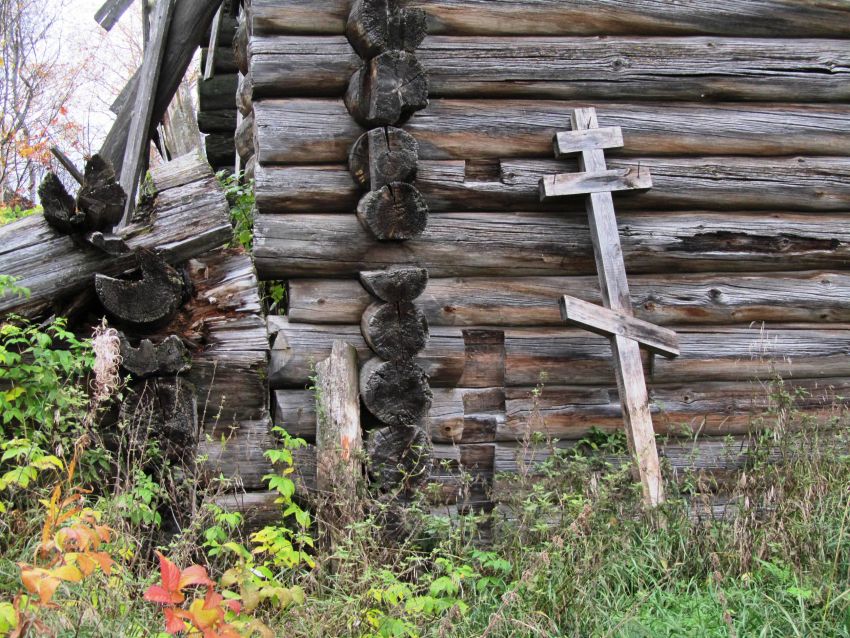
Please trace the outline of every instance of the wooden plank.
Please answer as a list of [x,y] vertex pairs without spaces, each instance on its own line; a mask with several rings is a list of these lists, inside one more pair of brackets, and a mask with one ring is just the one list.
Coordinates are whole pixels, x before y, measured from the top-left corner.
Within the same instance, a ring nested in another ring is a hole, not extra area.
[[206,58],[204,68],[203,79],[208,80],[212,78],[214,74],[216,51],[217,51],[219,34],[223,9],[223,4],[220,5],[211,25],[209,43],[207,49]]
[[[719,157],[689,158],[641,158],[610,160],[609,168],[650,170],[654,186],[652,190],[621,193],[617,197],[618,210],[691,210],[850,211],[850,157],[739,158]],[[539,183],[541,175],[577,171],[577,163],[569,160],[500,160],[492,169],[495,177],[484,179],[475,173],[475,162],[453,161],[419,161],[415,185],[425,198],[432,212],[485,211],[581,211],[581,200],[561,202],[539,202]],[[355,209],[361,193],[345,165],[261,166],[256,171],[258,208],[261,213],[296,212],[347,213]]]
[[[657,102],[646,103],[596,102],[601,124],[622,127],[626,146],[607,153],[607,157],[710,156],[720,155],[769,156],[841,156],[850,145],[850,105],[727,103],[710,104]],[[552,137],[569,126],[571,111],[588,104],[580,101],[530,100],[431,99],[427,108],[419,112],[403,127],[419,141],[421,160],[468,159],[552,158]],[[364,130],[351,118],[341,99],[291,98],[258,101],[256,111],[260,156],[263,164],[345,163],[351,146]]]
[[108,0],[95,12],[95,21],[103,27],[106,31],[110,31],[126,11],[132,4],[134,0]]
[[677,335],[673,330],[665,329],[627,314],[616,311],[566,295],[561,298],[561,312],[563,320],[605,336],[620,336],[634,340],[652,352],[665,356],[674,357],[680,354]]
[[145,162],[145,154],[148,152],[154,100],[163,59],[166,51],[167,36],[176,0],[158,0],[152,19],[152,32],[151,41],[145,53],[140,71],[134,103],[134,113],[128,132],[119,182],[127,195],[127,201],[123,218],[118,228],[126,226],[130,221],[135,208],[137,187]]
[[[636,317],[659,325],[715,324],[747,325],[753,322],[800,322],[821,323],[850,322],[850,273],[812,272],[697,274],[630,275],[629,280],[632,303]],[[473,277],[431,278],[416,304],[423,312],[430,326],[563,326],[558,300],[564,291],[587,302],[602,303],[596,275],[565,277]],[[287,285],[287,315],[292,322],[356,324],[374,298],[354,279],[293,279]]]
[[[850,97],[850,53],[844,39],[757,39],[692,37],[674,38],[628,37],[582,38],[458,37],[428,36],[415,53],[428,76],[430,98],[514,98],[598,100],[752,101],[797,102],[803,94],[812,102],[846,102]],[[251,41],[251,68],[255,97],[342,97],[351,75],[363,64],[344,37],[286,36],[254,36]]]
[[[399,265],[425,266],[433,277],[503,276],[508,273],[515,277],[585,275],[595,273],[587,221],[576,216],[541,213],[450,213],[432,214],[424,234],[403,244],[376,241],[350,212],[342,215],[315,214],[257,215],[255,223],[255,258],[261,279],[279,279],[329,277],[357,277],[357,272]],[[629,273],[787,271],[789,267],[804,269],[845,269],[850,261],[850,231],[846,214],[794,214],[775,212],[709,212],[703,211],[661,212],[649,210],[619,215],[624,255]],[[318,186],[313,196],[320,200],[325,195]]]
[[577,153],[584,150],[597,149],[610,149],[619,148],[624,145],[621,127],[606,127],[594,129],[559,132],[555,135],[554,145],[556,158]]
[[[615,333],[610,336],[614,368],[630,450],[635,458],[645,504],[654,507],[664,501],[664,492],[641,356],[637,342]],[[591,235],[604,306],[627,316],[633,315],[618,227],[610,191],[587,194],[586,203]],[[606,171],[607,166],[602,150],[585,150],[580,155],[579,166],[586,172]],[[595,108],[574,110],[571,122],[573,131],[598,127]]]
[[648,189],[652,187],[652,180],[649,170],[642,170],[640,166],[635,168],[603,170],[577,173],[567,173],[542,177],[539,184],[540,197],[543,202],[549,198],[585,194]]
[[[771,37],[844,37],[850,35],[850,9],[844,3],[831,0],[810,0],[804,3],[796,0],[741,0],[723,1],[687,0],[676,2],[657,2],[638,6],[631,0],[581,0],[565,3],[561,0],[494,0],[483,2],[476,0],[400,0],[401,7],[418,7],[427,10],[429,33],[437,35],[468,36],[520,35],[533,36],[596,35],[725,35]],[[349,8],[347,0],[252,0],[251,17],[254,33],[268,35],[292,34],[339,35],[344,33]]]
[[84,175],[64,153],[58,148],[58,147],[54,146],[49,149],[63,167],[79,185],[83,185],[84,181]]

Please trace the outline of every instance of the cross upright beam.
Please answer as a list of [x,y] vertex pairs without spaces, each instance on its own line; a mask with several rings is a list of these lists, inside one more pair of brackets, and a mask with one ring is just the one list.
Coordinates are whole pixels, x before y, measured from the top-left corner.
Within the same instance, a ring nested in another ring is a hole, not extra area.
[[[586,189],[585,193],[591,236],[604,306],[613,313],[599,312],[604,322],[586,322],[581,325],[595,324],[596,330],[608,335],[612,348],[615,373],[630,450],[636,459],[644,500],[649,506],[656,506],[664,500],[659,461],[637,332],[645,331],[646,326],[632,319],[633,313],[612,196],[610,190]],[[601,136],[585,133],[599,128],[594,108],[575,109],[572,118],[572,131],[577,142],[571,146],[568,139],[570,134],[559,134],[556,141],[558,155],[564,151],[578,153],[580,168],[588,176],[603,176],[608,174],[603,148],[610,148],[613,144],[595,144],[590,141]],[[541,197],[561,195],[545,187],[558,183],[558,176],[548,176],[541,179]],[[673,355],[679,353],[675,343],[670,344],[668,335],[661,335],[666,338],[665,354]],[[652,183],[639,175],[635,188],[646,188]],[[607,139],[616,138],[608,129],[601,129],[608,131]],[[570,305],[567,297],[565,305]]]

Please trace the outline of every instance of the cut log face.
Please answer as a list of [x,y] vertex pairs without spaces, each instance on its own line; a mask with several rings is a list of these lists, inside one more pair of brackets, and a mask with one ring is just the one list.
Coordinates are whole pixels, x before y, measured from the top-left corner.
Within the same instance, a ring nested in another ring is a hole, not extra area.
[[86,164],[84,176],[84,182],[77,196],[77,207],[85,216],[83,224],[87,230],[98,231],[110,231],[120,221],[123,214],[127,197],[124,191],[117,181],[115,173],[111,165],[99,155],[94,155]]
[[432,393],[426,373],[416,364],[409,362],[387,362],[374,358],[362,367],[360,379],[360,392],[365,406],[374,416],[384,423],[395,426],[408,426],[418,423],[427,414],[432,402]]
[[85,217],[81,214],[77,213],[74,198],[69,194],[60,180],[54,173],[48,172],[38,189],[38,193],[43,209],[44,218],[49,225],[60,232],[67,234],[79,229]]
[[351,115],[361,124],[368,128],[398,125],[410,117],[413,113],[426,107],[428,103],[428,79],[423,67],[412,54],[399,51],[388,51],[368,61],[351,76],[345,98],[345,103]]
[[371,432],[368,441],[368,467],[370,476],[380,490],[389,490],[399,489],[407,490],[419,485],[429,476],[432,463],[432,449],[429,437],[421,427],[387,427]]
[[357,206],[357,215],[362,225],[370,231],[379,240],[407,240],[416,238],[424,232],[427,226],[429,209],[423,197],[413,185],[402,182],[394,182],[376,191],[372,191],[363,196]]
[[428,271],[424,268],[396,266],[392,266],[388,270],[360,272],[360,280],[364,288],[371,294],[383,301],[391,303],[412,301],[420,296],[424,292],[428,282]]
[[132,347],[128,339],[122,333],[120,344],[121,366],[136,379],[141,379],[152,376],[163,375],[173,376],[189,370],[191,366],[191,356],[180,338],[175,335],[170,335],[160,343],[155,345],[148,339],[142,340],[137,348]]
[[349,169],[353,177],[362,187],[377,190],[393,182],[412,182],[416,177],[419,146],[415,138],[404,130],[393,127],[384,127],[371,130],[359,137],[353,145],[349,154]]
[[121,421],[148,429],[150,439],[164,442],[166,458],[172,459],[184,457],[188,461],[192,461],[194,456],[199,434],[196,389],[192,384],[180,378],[141,381],[130,387],[128,396],[122,404],[119,413]]
[[427,33],[426,15],[423,9],[399,9],[397,0],[356,0],[352,7],[346,27],[346,35],[351,45],[363,59],[367,59],[389,50],[403,50],[411,52],[420,45]]
[[429,337],[428,323],[422,311],[414,304],[410,302],[387,303],[379,302],[369,306],[362,316],[361,329],[363,336],[370,348],[381,358],[390,361],[399,361],[413,358],[423,350],[427,344]]
[[113,317],[132,324],[141,326],[155,324],[166,320],[173,316],[182,303],[183,280],[180,274],[165,262],[163,258],[148,250],[139,250],[137,254],[142,278],[138,280],[121,280],[99,274],[95,276],[95,290],[103,306]]

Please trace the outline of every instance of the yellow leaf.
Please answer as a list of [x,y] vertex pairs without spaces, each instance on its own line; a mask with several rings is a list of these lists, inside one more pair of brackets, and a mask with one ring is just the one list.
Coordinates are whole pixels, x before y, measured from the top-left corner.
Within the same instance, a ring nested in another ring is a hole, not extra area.
[[73,582],[78,582],[82,580],[83,574],[80,569],[73,565],[63,565],[49,571],[51,575],[62,580]]

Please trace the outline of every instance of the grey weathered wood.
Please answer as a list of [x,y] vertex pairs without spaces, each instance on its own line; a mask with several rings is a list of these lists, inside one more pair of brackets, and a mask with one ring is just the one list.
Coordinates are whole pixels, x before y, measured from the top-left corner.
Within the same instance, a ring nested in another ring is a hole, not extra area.
[[[791,155],[842,156],[850,144],[850,105],[727,103],[704,104],[659,102],[607,103],[597,103],[601,125],[623,127],[626,146],[609,151],[608,156],[701,156],[724,155],[773,156]],[[547,100],[480,100],[434,99],[404,126],[419,141],[419,157],[424,160],[480,158],[551,158],[553,137],[567,126],[572,110],[587,103]],[[348,157],[349,149],[364,129],[352,120],[340,99],[294,98],[258,101],[256,110],[260,157],[263,163],[341,163]]]
[[[457,36],[531,35],[544,36],[585,35],[725,35],[771,37],[842,37],[850,35],[850,7],[832,0],[814,0],[803,3],[793,0],[735,0],[731,2],[715,0],[687,0],[679,2],[660,2],[637,6],[630,0],[582,0],[565,3],[561,0],[498,0],[483,2],[476,0],[401,0],[401,7],[420,7],[428,13],[428,33]],[[349,8],[346,0],[253,0],[250,8],[254,33],[267,35],[296,34],[339,35],[344,32]]]
[[428,479],[431,471],[431,445],[430,438],[426,431],[416,425],[409,427],[386,427],[370,432],[367,444],[369,473],[375,486],[382,491],[395,491],[410,492]]
[[151,40],[144,54],[133,104],[134,112],[127,135],[123,161],[120,171],[120,183],[127,196],[124,214],[120,226],[124,227],[130,222],[136,203],[136,193],[144,162],[144,156],[148,152],[154,104],[162,62],[166,53],[167,37],[176,0],[158,0],[152,19],[152,31]]
[[418,144],[413,136],[401,129],[393,127],[381,127],[366,132],[354,142],[348,155],[348,167],[353,177],[362,186],[375,191],[392,182],[407,182],[415,180],[418,158]]
[[244,117],[235,130],[235,147],[238,155],[242,161],[246,161],[252,157],[254,153],[254,119],[253,114],[249,114],[248,116]]
[[585,194],[648,189],[652,187],[652,179],[648,170],[642,170],[639,166],[635,168],[591,171],[581,173],[563,174],[542,177],[540,181],[540,197],[543,202],[546,198]]
[[676,333],[648,322],[620,312],[565,295],[561,299],[561,312],[563,320],[605,336],[621,336],[636,341],[651,352],[665,356],[674,357],[679,355],[678,340]]
[[102,26],[106,31],[110,31],[129,7],[134,0],[107,0],[97,11],[94,17],[96,22]]
[[[391,303],[410,302],[419,297],[424,291],[428,281],[428,271],[423,268],[414,268],[398,266],[394,266],[385,270],[379,271],[368,271],[360,273],[360,281],[364,289],[382,301]],[[363,312],[357,312],[358,318]]]
[[183,373],[191,368],[191,356],[180,338],[176,335],[170,335],[160,342],[155,344],[149,339],[142,339],[137,348],[132,345],[125,335],[121,334],[120,340],[121,367],[136,379],[141,379],[153,376],[171,376]]
[[393,241],[414,239],[424,232],[428,223],[429,210],[425,200],[413,185],[403,182],[394,182],[367,193],[358,202],[356,210],[358,220],[380,241]]
[[[427,106],[429,79],[415,55],[402,51],[388,51],[363,63],[351,76],[344,98],[347,109],[354,119],[365,127],[395,126],[404,122],[415,112]],[[260,95],[259,87],[255,82],[254,89],[256,94]]]
[[[212,77],[219,74],[236,74],[239,70],[238,63],[234,49],[230,47],[227,42],[219,42],[219,46],[215,49],[213,64],[214,74]],[[205,68],[209,55],[209,50],[206,48],[201,48],[201,69]]]
[[120,222],[127,198],[126,193],[116,181],[116,175],[112,168],[99,154],[95,154],[86,163],[83,183],[77,194],[76,205],[78,212],[84,215],[82,226],[87,230],[109,232]]
[[51,152],[65,169],[73,178],[78,184],[82,185],[84,182],[84,178],[83,174],[65,154],[57,147],[54,146],[50,148]]
[[[832,378],[850,375],[850,332],[845,324],[829,326],[806,324],[802,325],[761,327],[683,326],[677,328],[681,353],[677,359],[654,358],[651,369],[645,368],[651,383],[689,383],[693,382],[769,380],[779,376],[791,382],[801,379]],[[544,374],[548,385],[614,385],[609,339],[581,330],[562,328],[504,328],[505,362],[504,383],[510,387],[535,386]],[[357,325],[324,325],[291,323],[287,321],[276,335],[271,355],[270,382],[273,388],[304,388],[309,382],[313,364],[329,355],[334,338],[345,340],[355,346],[362,361],[372,355]],[[466,350],[462,328],[431,326],[429,344],[417,359],[435,388],[460,386],[466,364]]]
[[224,132],[236,131],[237,125],[236,110],[232,109],[228,110],[222,109],[221,110],[205,111],[200,111],[197,115],[199,128],[203,133]]
[[225,168],[232,170],[236,152],[236,145],[234,137],[232,133],[213,133],[205,136],[204,142],[206,155],[209,162],[217,171]]
[[611,149],[623,147],[622,131],[619,126],[602,128],[561,132],[557,133],[554,140],[556,158],[577,153],[586,150],[599,149]]
[[198,85],[199,101],[199,111],[234,110],[236,102],[236,92],[238,88],[238,75],[233,73],[213,75],[210,79],[200,80]]
[[243,116],[247,116],[253,110],[253,82],[250,73],[246,74],[239,74],[237,82],[236,103],[237,107]]
[[208,80],[213,77],[214,73],[215,56],[218,45],[218,41],[222,15],[224,8],[222,3],[219,7],[213,19],[210,31],[210,35],[203,75],[203,80]]
[[[648,191],[617,194],[618,210],[689,210],[850,211],[850,157],[746,158],[742,157],[666,158],[642,158],[619,158],[608,163],[611,168],[649,170],[655,187]],[[468,174],[469,163],[462,161],[419,161],[415,185],[425,198],[432,212],[473,210],[491,212],[497,211],[580,210],[580,199],[563,202],[559,209],[556,202],[539,202],[539,180],[541,175],[579,170],[574,161],[513,159],[499,161],[499,176],[485,181]],[[361,193],[344,165],[298,166],[264,166],[261,162],[257,175],[257,203],[261,213],[298,212],[347,213],[354,209]]]
[[362,447],[357,353],[354,347],[342,341],[337,341],[333,344],[330,357],[316,364],[317,393],[315,398],[317,418],[316,439],[317,465],[317,485],[319,490],[352,496],[360,477],[359,458]]
[[240,13],[236,34],[233,39],[232,50],[237,70],[242,74],[246,74],[249,69],[249,32],[247,15],[243,9]]
[[360,395],[366,408],[381,422],[391,426],[406,427],[415,425],[424,417],[431,405],[432,395],[427,376],[419,366],[410,362],[386,362],[374,357],[365,363],[360,372]]
[[[630,275],[630,293],[636,317],[660,325],[693,324],[747,325],[753,322],[800,322],[823,323],[850,322],[850,275],[840,272],[806,272],[699,274]],[[422,290],[416,294],[418,304],[431,326],[563,326],[558,300],[563,292],[595,304],[601,303],[597,277],[593,276],[549,277],[495,277],[444,278],[422,279]],[[288,316],[292,322],[356,324],[369,304],[382,296],[371,293],[354,279],[293,279],[288,282]]]
[[[548,276],[585,275],[595,273],[587,222],[577,216],[542,213],[454,213],[432,214],[423,235],[402,245],[377,241],[350,213],[343,215],[314,214],[258,215],[255,222],[255,257],[261,278],[274,279],[330,277],[356,277],[361,271],[397,265],[426,266],[431,277],[505,276]],[[685,211],[670,213],[649,210],[618,215],[625,260],[629,273],[787,271],[791,264],[798,269],[843,269],[850,258],[850,234],[846,214],[810,214]],[[323,193],[317,189],[314,196],[321,201]]]
[[354,0],[346,25],[346,35],[352,46],[364,60],[390,50],[404,50],[412,53],[426,36],[426,12],[421,9],[402,9],[396,0]]
[[[415,53],[428,79],[430,97],[516,98],[520,97],[591,100],[798,101],[803,94],[812,102],[842,102],[850,99],[850,58],[845,41],[837,39],[784,39],[621,37],[591,38],[553,38],[503,37],[467,38],[428,36]],[[343,96],[349,79],[361,62],[344,37],[255,36],[251,43],[251,67],[255,96]]]
[[429,336],[428,323],[420,309],[411,301],[390,303],[380,302],[373,303],[364,311],[361,321],[361,333],[372,351],[379,357],[388,361],[400,361],[413,358],[423,350],[427,343]]
[[[131,254],[116,258],[90,247],[79,246],[69,237],[50,228],[41,216],[31,216],[0,227],[0,272],[20,278],[18,284],[31,289],[31,295],[27,300],[6,296],[0,299],[0,311],[36,316],[67,295],[76,294],[91,285],[95,273],[117,275],[134,266],[136,258]],[[170,264],[177,264],[226,243],[232,235],[227,202],[208,166],[201,163],[196,156],[190,156],[173,167],[170,163],[152,170],[153,181],[159,192],[153,204],[154,213],[149,220],[137,221],[121,231],[120,235],[131,249],[146,247],[161,253]]]

